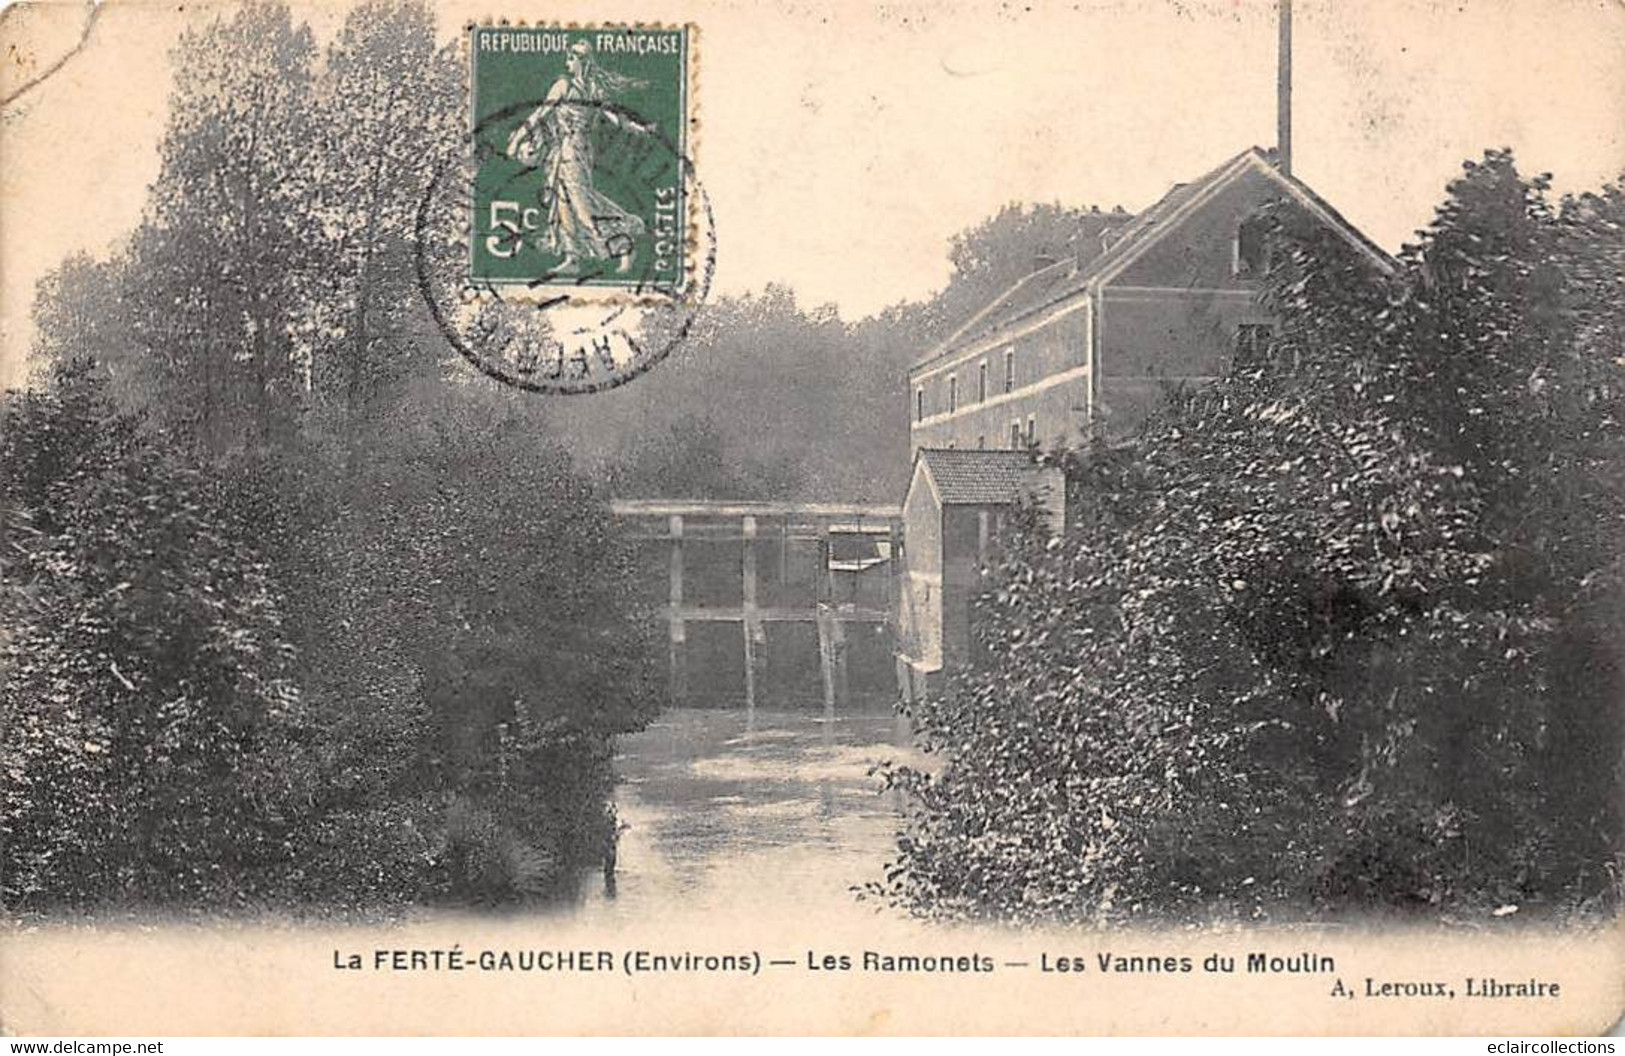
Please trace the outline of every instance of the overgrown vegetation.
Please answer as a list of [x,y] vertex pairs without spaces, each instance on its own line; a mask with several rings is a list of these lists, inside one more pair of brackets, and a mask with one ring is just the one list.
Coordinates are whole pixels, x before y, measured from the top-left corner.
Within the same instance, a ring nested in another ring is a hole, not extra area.
[[1505,152],[1469,164],[1419,243],[1404,250],[1394,277],[1378,275],[1337,241],[1281,212],[1268,293],[1281,320],[1270,365],[1181,397],[1131,445],[1058,455],[1071,478],[1067,532],[1050,539],[1034,523],[1013,540],[976,607],[980,660],[914,712],[922,745],[945,758],[940,772],[894,771],[914,802],[897,860],[874,891],[925,915],[1061,921],[1301,917],[1356,911],[1473,915],[1618,906],[1625,739],[1625,317],[1625,197],[1618,187],[1553,204],[1544,179],[1522,179]]
[[424,5],[377,2],[358,7],[321,58],[309,32],[277,4],[250,5],[181,41],[169,128],[143,223],[109,261],[71,260],[41,284],[36,387],[0,402],[0,839],[0,896],[12,911],[78,906],[375,907],[429,899],[497,901],[559,893],[613,841],[611,738],[646,725],[659,701],[629,549],[611,523],[605,493],[546,432],[537,404],[454,372],[409,277],[414,205],[462,126],[456,59],[436,51],[433,18]]
[[169,122],[142,222],[106,259],[70,258],[37,290],[34,388],[0,402],[0,713],[2,899],[16,911],[71,905],[384,905],[428,898],[501,899],[557,892],[614,837],[609,804],[611,738],[646,724],[660,697],[649,677],[664,650],[646,648],[628,551],[607,517],[607,496],[895,501],[907,471],[903,383],[907,361],[1031,264],[1034,244],[1059,246],[1093,220],[1058,206],[1008,209],[954,241],[954,277],[941,296],[853,324],[778,287],[703,305],[691,334],[651,380],[578,402],[525,400],[470,375],[449,353],[411,282],[414,214],[427,182],[460,146],[466,104],[455,49],[437,50],[433,13],[416,1],[373,0],[355,9],[325,47],[278,2],[250,4],[184,37],[175,51]]

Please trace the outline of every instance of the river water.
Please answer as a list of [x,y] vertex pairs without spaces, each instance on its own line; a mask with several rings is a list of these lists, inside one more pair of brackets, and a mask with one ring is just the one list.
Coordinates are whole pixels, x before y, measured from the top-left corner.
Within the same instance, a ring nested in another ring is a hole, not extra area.
[[897,793],[884,791],[873,766],[884,761],[920,763],[920,755],[911,749],[907,721],[886,708],[838,713],[828,720],[819,712],[677,709],[664,713],[650,729],[623,739],[618,751],[616,805],[623,824],[613,896],[594,878],[587,883],[573,914],[584,920],[640,921],[667,915],[749,914],[756,911],[782,916],[789,907],[819,915],[874,912],[859,906],[850,888],[879,878],[893,851],[902,807]]

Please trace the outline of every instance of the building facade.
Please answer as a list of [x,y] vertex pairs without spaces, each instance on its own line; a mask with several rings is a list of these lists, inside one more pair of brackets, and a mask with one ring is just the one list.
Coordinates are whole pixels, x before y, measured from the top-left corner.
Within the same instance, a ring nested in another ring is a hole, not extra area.
[[1257,299],[1266,249],[1258,213],[1269,202],[1284,201],[1345,237],[1380,270],[1391,270],[1392,261],[1299,180],[1279,170],[1269,152],[1252,147],[1191,183],[1177,185],[1145,212],[1102,227],[1099,236],[1079,239],[1064,259],[1035,270],[921,359],[909,372],[911,456],[926,448],[1019,449],[1076,446],[1092,434],[1121,435],[1132,429],[1173,387],[1208,382],[1230,370],[1237,359],[1263,352],[1274,324]]
[[1059,471],[1034,462],[1033,450],[1080,446],[1089,436],[1123,437],[1176,387],[1205,384],[1267,351],[1275,324],[1258,299],[1268,251],[1259,212],[1273,202],[1301,211],[1347,240],[1380,271],[1392,271],[1393,261],[1262,149],[1251,148],[1191,183],[1177,185],[1143,214],[1094,214],[1066,257],[1037,268],[915,364],[909,373],[912,475],[903,508],[902,558],[895,581],[900,682],[904,695],[914,695],[971,657],[970,610],[1008,514],[1023,500],[1045,505],[1055,530],[1064,526],[1064,484]]

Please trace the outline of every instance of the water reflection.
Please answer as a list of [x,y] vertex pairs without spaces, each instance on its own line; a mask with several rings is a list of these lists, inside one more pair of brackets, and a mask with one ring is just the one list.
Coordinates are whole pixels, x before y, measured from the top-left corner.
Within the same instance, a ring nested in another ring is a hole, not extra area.
[[779,916],[805,910],[822,915],[845,908],[860,913],[849,888],[878,877],[893,848],[900,807],[896,794],[884,792],[871,767],[884,760],[919,762],[909,745],[908,723],[888,710],[838,714],[827,719],[820,713],[679,709],[667,713],[650,729],[622,740],[617,764],[622,780],[615,799],[625,828],[621,839],[616,897],[608,900],[599,884],[591,883],[576,911],[584,918],[645,919],[668,912]]

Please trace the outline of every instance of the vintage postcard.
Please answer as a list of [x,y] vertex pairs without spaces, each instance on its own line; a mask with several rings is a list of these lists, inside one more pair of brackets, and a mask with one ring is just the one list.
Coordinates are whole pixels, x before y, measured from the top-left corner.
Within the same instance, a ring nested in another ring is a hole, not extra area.
[[1585,0],[1108,0],[1063,4],[571,0],[556,4],[407,0],[15,3],[0,24],[0,1030],[16,1036],[695,1034],[1465,1034],[1499,1038],[1608,1033],[1625,1006],[1625,5]]

